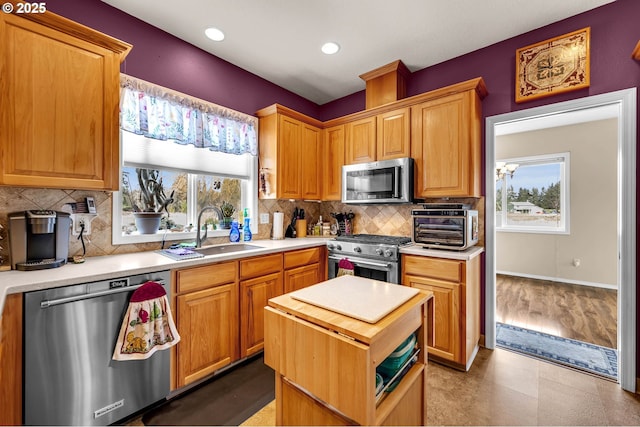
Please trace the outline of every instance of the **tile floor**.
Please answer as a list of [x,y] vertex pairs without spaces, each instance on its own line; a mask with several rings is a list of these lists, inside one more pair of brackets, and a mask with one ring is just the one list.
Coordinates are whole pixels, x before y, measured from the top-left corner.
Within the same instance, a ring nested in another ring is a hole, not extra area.
[[617,383],[541,361],[501,349],[492,351],[482,348],[468,373],[461,372],[430,362],[428,369],[428,425],[640,425],[640,396],[623,391]]

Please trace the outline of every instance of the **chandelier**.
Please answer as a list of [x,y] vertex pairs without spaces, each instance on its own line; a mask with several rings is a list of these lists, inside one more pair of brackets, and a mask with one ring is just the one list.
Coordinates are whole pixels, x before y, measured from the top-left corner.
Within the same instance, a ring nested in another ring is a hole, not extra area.
[[505,174],[509,174],[512,179],[515,171],[520,165],[516,163],[496,162],[496,180],[500,180],[504,178]]

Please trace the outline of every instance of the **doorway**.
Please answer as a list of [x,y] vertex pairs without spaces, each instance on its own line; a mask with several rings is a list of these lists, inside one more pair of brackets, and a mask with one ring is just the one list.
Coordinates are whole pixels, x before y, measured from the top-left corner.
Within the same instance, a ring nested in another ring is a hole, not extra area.
[[489,348],[495,348],[496,342],[496,186],[495,174],[496,148],[496,129],[512,126],[522,129],[540,129],[556,125],[552,123],[586,122],[602,119],[603,112],[617,118],[617,162],[618,166],[617,187],[617,240],[616,244],[617,256],[618,317],[619,381],[623,389],[635,392],[636,386],[636,338],[635,334],[636,320],[636,171],[636,88],[614,92],[490,117],[486,118],[486,230],[485,345]]

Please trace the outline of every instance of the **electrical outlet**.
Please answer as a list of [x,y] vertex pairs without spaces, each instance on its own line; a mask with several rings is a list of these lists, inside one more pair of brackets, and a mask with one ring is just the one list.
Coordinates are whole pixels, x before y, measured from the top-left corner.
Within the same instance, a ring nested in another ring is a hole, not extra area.
[[269,222],[269,213],[261,213],[260,216],[259,221],[260,219],[260,224],[268,224]]
[[[75,214],[71,214],[72,222],[72,233],[74,236],[78,236],[82,233],[83,237],[84,236],[91,234],[91,221],[98,215],[87,213],[79,213]],[[81,229],[84,224],[84,230]]]

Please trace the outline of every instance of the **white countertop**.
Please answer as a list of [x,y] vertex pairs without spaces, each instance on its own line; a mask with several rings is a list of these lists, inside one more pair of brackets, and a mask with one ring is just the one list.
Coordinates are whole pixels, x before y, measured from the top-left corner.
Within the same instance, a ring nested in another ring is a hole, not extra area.
[[251,240],[250,244],[262,247],[261,248],[208,256],[201,258],[175,261],[168,257],[153,251],[93,257],[88,257],[84,263],[78,264],[69,263],[57,268],[32,271],[21,271],[15,270],[0,272],[0,315],[2,312],[7,294],[18,293],[110,279],[126,276],[164,270],[194,266],[233,259],[237,259],[291,250],[307,248],[326,245],[328,238],[317,238],[288,238],[281,240]]
[[[262,247],[261,248],[208,256],[196,259],[175,261],[154,251],[102,256],[98,257],[88,257],[84,263],[80,264],[70,263],[58,268],[33,271],[19,271],[15,270],[0,272],[0,315],[3,311],[6,294],[19,293],[65,286],[171,269],[188,267],[228,260],[237,259],[291,250],[300,249],[325,245],[330,238],[312,237],[305,238],[288,238],[281,240],[251,240],[250,244]],[[399,252],[406,254],[462,260],[469,260],[477,256],[485,250],[481,247],[473,247],[463,251],[454,251],[430,249],[425,249],[418,245],[402,247]]]
[[484,252],[484,247],[474,246],[465,250],[461,251],[434,249],[426,249],[420,245],[415,244],[410,246],[404,246],[400,248],[400,254],[406,254],[424,256],[430,257],[452,259],[457,260],[468,261],[478,256]]

